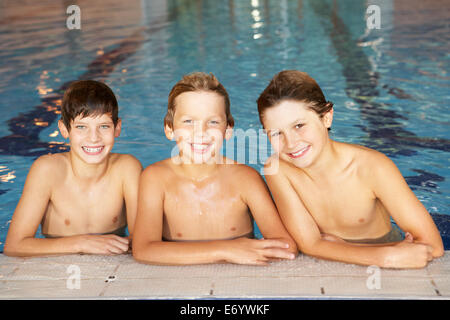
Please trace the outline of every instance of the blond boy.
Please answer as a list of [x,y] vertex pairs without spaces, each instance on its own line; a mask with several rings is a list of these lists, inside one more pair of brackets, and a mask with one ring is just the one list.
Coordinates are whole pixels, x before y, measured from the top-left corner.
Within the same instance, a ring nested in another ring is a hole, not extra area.
[[[176,141],[179,151],[174,157],[153,164],[146,168],[141,176],[138,205],[138,213],[133,241],[133,255],[140,262],[156,264],[194,264],[224,262],[263,265],[274,259],[293,259],[297,252],[296,245],[282,224],[264,181],[254,169],[225,158],[220,152],[223,140],[231,138],[234,122],[230,112],[230,104],[227,92],[214,76],[201,73],[195,73],[184,77],[175,85],[169,96],[168,111],[165,120],[165,133],[168,139]],[[253,239],[252,215],[266,240]]]

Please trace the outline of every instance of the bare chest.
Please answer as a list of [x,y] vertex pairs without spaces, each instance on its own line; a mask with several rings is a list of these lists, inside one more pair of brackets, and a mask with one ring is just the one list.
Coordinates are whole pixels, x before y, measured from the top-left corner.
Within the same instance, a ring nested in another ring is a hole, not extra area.
[[185,216],[189,218],[200,217],[207,219],[210,217],[227,216],[229,217],[239,215],[243,212],[247,212],[247,206],[241,199],[240,194],[234,190],[231,185],[213,183],[200,186],[189,183],[176,183],[168,188],[165,194],[164,209],[165,215],[170,216],[175,214],[179,217]]
[[120,185],[110,180],[106,180],[94,185],[82,185],[72,183],[62,182],[52,190],[52,195],[43,222],[43,229],[44,233],[55,234],[102,233],[114,230],[121,226],[125,225],[126,221],[123,196]]
[[291,180],[296,191],[303,203],[318,225],[321,232],[335,234],[344,234],[351,235],[359,233],[367,233],[367,231],[374,228],[374,223],[377,223],[381,209],[376,198],[370,189],[355,177],[348,177],[332,183],[316,183],[305,177],[297,176]]
[[237,235],[241,235],[252,230],[251,220],[247,205],[243,202],[239,194],[231,185],[225,184],[211,183],[203,185],[196,185],[192,183],[185,183],[179,182],[168,187],[165,193],[164,206],[164,229],[163,233],[166,237],[177,238],[191,238],[196,239],[205,238],[214,239],[232,237]]

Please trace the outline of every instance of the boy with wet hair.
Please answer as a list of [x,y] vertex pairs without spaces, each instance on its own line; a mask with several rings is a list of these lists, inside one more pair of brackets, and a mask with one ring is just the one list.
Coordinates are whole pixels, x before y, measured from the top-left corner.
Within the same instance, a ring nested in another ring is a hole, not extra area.
[[[364,265],[375,265],[388,268],[421,268],[434,258],[442,256],[444,251],[441,237],[430,215],[408,186],[395,164],[383,154],[365,147],[331,140],[328,133],[333,119],[333,104],[325,99],[322,91],[316,81],[307,74],[296,70],[286,70],[276,74],[257,100],[260,119],[275,152],[267,162],[265,168],[278,167],[277,171],[265,172],[267,182],[283,222],[303,253],[320,258]],[[405,233],[405,238],[395,225],[391,223],[391,217]]]
[[[90,80],[74,81],[65,92],[62,103],[62,119],[57,123],[62,136],[70,141],[70,152],[44,155],[38,158],[31,167],[26,180],[22,195],[14,213],[4,247],[4,254],[11,256],[27,256],[77,253],[100,254],[119,254],[127,252],[129,248],[129,241],[124,232],[128,224],[128,231],[132,236],[137,206],[138,183],[142,168],[140,162],[131,155],[111,153],[115,140],[121,133],[121,120],[118,116],[118,104],[113,92],[108,86],[101,82]],[[34,238],[39,225],[45,238]]]
[[[150,165],[143,172],[140,181],[137,219],[133,242],[133,256],[138,261],[151,264],[180,265],[225,262],[241,264],[266,265],[270,261],[276,259],[293,259],[297,253],[296,245],[282,224],[264,181],[257,171],[247,166],[225,158],[220,152],[224,139],[231,139],[234,122],[230,112],[230,102],[227,92],[214,75],[197,72],[186,76],[173,87],[168,100],[168,111],[164,121],[166,138],[176,141],[179,153],[171,158]],[[252,215],[265,239],[261,240],[253,239],[253,226]]]

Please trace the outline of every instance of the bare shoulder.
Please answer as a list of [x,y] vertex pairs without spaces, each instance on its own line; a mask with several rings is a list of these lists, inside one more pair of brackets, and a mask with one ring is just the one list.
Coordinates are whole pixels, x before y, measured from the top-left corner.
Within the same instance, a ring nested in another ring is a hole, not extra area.
[[301,174],[302,170],[298,168],[279,158],[278,154],[274,154],[266,160],[263,170],[264,170],[264,176],[268,179],[287,179],[294,174],[295,175]]
[[354,159],[359,163],[364,164],[364,167],[370,168],[370,166],[373,171],[373,166],[386,166],[393,165],[393,162],[384,154],[374,149],[373,149],[359,145],[345,144],[347,148],[353,151]]
[[122,170],[126,171],[135,170],[142,170],[142,166],[140,162],[137,158],[130,154],[125,154],[113,153],[109,156],[111,156],[111,163],[113,167],[117,167],[118,168],[122,171]]
[[33,163],[30,169],[30,173],[32,171],[36,174],[42,174],[47,176],[48,178],[56,176],[64,171],[68,167],[69,163],[67,153],[59,153],[57,154],[49,154],[43,155],[36,159]]
[[66,164],[68,160],[68,154],[69,153],[65,152],[63,153],[49,154],[43,155],[39,157],[34,161],[33,165],[40,166],[53,166],[57,165],[58,166]]
[[43,155],[36,159],[33,163],[28,173],[26,181],[26,186],[28,186],[32,189],[38,188],[42,191],[45,190],[49,190],[56,184],[63,180],[68,171],[70,164],[67,153],[61,153],[59,154],[51,154]]
[[280,160],[277,154],[272,154],[266,161],[264,165],[264,171],[265,171],[271,167],[273,166],[277,166],[278,167],[280,163]]
[[388,174],[389,172],[398,171],[397,167],[391,159],[384,154],[376,150],[366,147],[360,145],[346,144],[341,144],[343,149],[349,156],[354,165],[355,165],[359,175],[364,179],[372,179],[376,176],[380,174]]
[[257,180],[262,178],[261,177],[257,170],[247,165],[238,162],[234,160],[229,158],[223,157],[222,164],[220,164],[220,176],[224,181],[228,181],[231,179],[234,185],[240,188],[248,183],[253,183]]
[[370,148],[360,145],[356,144],[344,143],[340,142],[338,143],[334,142],[339,145],[339,148],[343,149],[345,152],[350,153],[358,157],[364,157],[364,160],[369,160],[374,158],[375,157],[386,157],[384,154],[374,149]]
[[142,178],[146,179],[151,177],[153,179],[157,178],[160,179],[166,178],[170,176],[173,176],[174,172],[173,165],[171,158],[163,160],[151,164],[144,169],[142,173]]
[[259,172],[255,169],[247,165],[239,163],[233,160],[230,160],[223,164],[221,170],[223,174],[234,179],[234,180],[238,180],[242,183],[250,182],[261,179]]
[[253,195],[257,194],[262,195],[266,185],[262,177],[256,169],[247,165],[235,162],[237,163],[231,164],[222,165],[220,178],[224,184],[229,185],[231,189],[239,193],[246,203],[249,198]]

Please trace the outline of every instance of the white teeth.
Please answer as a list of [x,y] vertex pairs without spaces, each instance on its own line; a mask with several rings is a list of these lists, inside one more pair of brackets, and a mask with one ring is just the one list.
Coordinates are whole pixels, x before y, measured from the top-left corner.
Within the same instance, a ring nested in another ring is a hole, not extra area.
[[193,148],[197,150],[206,150],[209,146],[209,144],[192,144]]
[[296,157],[303,153],[308,147],[306,147],[300,150],[296,153],[292,153],[290,154],[294,156],[295,157]]
[[94,148],[84,147],[83,148],[84,150],[89,153],[96,153],[102,150],[103,147]]

